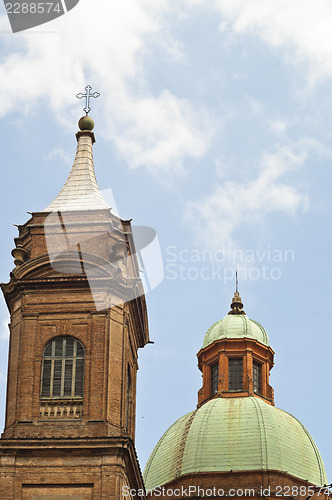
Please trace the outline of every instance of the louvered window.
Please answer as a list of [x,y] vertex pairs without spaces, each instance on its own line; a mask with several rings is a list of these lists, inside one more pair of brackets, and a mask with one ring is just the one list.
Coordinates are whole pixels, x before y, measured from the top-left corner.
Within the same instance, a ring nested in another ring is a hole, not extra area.
[[243,390],[243,359],[241,358],[229,358],[229,390],[232,391],[236,391]]
[[78,340],[72,337],[67,336],[65,337],[59,337],[49,342],[46,346],[43,354],[42,373],[41,398],[58,398],[62,399],[83,398],[84,359],[84,347]]

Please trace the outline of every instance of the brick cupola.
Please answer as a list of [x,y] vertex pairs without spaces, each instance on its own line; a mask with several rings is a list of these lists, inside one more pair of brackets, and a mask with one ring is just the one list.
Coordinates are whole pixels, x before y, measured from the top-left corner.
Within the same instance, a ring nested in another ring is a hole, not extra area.
[[198,407],[211,399],[218,397],[230,398],[234,397],[255,396],[263,399],[270,404],[274,405],[273,389],[269,384],[269,374],[273,364],[274,352],[270,346],[268,337],[264,328],[257,322],[248,318],[243,308],[243,304],[237,289],[232,300],[230,312],[221,320],[212,325],[204,337],[203,346],[198,353],[198,366],[203,376],[203,384],[198,393]]
[[[162,491],[170,492],[168,499],[187,498],[186,491],[191,493],[190,498],[232,498],[239,500],[248,495],[257,500],[264,498],[278,498],[278,489],[291,492],[292,498],[299,500],[310,496],[308,486],[326,484],[327,480],[323,461],[310,434],[296,418],[274,405],[273,389],[269,386],[269,372],[273,365],[273,354],[265,329],[257,322],[248,318],[244,310],[240,295],[236,289],[232,302],[230,312],[221,320],[212,325],[205,335],[202,348],[198,353],[198,365],[203,374],[203,385],[198,394],[197,408],[177,419],[163,434],[151,454],[144,471],[144,478],[149,500],[157,499]],[[318,494],[316,499],[323,500],[323,495]]]

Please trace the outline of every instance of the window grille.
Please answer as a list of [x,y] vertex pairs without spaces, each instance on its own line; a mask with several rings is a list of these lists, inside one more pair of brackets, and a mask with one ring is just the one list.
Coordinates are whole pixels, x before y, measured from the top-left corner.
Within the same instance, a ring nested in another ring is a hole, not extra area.
[[261,394],[261,379],[262,365],[259,363],[255,361],[253,363],[253,380],[254,392],[260,394]]
[[50,341],[45,347],[43,354],[42,367],[41,398],[57,398],[61,399],[82,398],[83,394],[84,364],[84,347],[78,340],[73,337],[65,336],[67,337],[59,337]]
[[211,395],[215,395],[218,391],[218,385],[219,369],[219,365],[220,364],[216,363],[211,366]]
[[229,387],[228,387],[230,391],[238,391],[243,390],[243,359],[241,358],[229,358]]

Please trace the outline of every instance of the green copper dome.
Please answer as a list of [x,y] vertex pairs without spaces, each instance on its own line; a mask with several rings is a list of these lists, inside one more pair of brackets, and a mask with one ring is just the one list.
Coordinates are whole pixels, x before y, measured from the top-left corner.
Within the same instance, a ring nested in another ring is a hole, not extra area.
[[165,433],[159,441],[152,453],[145,468],[144,477],[146,488],[151,489],[165,484],[182,475],[193,473],[238,471],[271,470],[283,472],[317,485],[327,484],[325,469],[319,452],[311,436],[301,423],[288,413],[268,404],[256,397],[244,397],[242,398],[216,398],[209,401],[199,408],[176,421]]
[[262,325],[255,321],[248,318],[245,314],[236,315],[228,314],[221,320],[212,325],[207,332],[204,338],[203,349],[217,340],[228,339],[239,339],[246,338],[253,339],[268,347],[270,346],[268,336]]

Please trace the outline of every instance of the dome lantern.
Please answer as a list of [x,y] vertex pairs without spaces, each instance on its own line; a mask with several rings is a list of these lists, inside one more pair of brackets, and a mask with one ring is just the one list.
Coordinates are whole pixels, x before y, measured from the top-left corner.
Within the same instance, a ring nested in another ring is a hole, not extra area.
[[198,407],[213,398],[220,397],[234,397],[255,396],[263,399],[270,404],[274,405],[274,397],[273,390],[269,383],[269,375],[273,364],[274,352],[270,346],[268,336],[263,326],[248,317],[242,309],[243,305],[238,290],[237,285],[233,299],[230,312],[222,319],[212,325],[205,335],[202,348],[198,354],[198,366],[203,375],[203,384],[198,393]]

